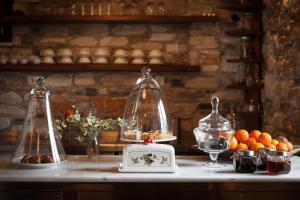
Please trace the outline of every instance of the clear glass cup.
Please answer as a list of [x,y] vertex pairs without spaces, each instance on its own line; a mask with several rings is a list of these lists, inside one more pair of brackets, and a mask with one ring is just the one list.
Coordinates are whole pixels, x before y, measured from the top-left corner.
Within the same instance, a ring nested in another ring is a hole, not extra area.
[[231,125],[230,121],[224,118],[218,113],[218,109],[219,101],[218,97],[213,97],[211,100],[212,110],[211,114],[204,118],[199,121],[199,126],[193,130],[198,146],[198,148],[209,154],[211,162],[205,163],[205,166],[212,168],[217,168],[222,167],[225,165],[217,163],[218,155],[223,152],[229,149],[230,143],[232,138],[234,134],[234,130]]

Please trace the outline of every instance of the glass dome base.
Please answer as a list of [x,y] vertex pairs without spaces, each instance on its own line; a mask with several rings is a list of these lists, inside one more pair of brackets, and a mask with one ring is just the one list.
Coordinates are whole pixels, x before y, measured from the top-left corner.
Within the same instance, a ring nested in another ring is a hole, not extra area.
[[60,162],[54,163],[48,163],[36,164],[26,163],[16,162],[12,161],[13,164],[18,166],[21,167],[31,169],[39,169],[53,167],[61,164],[67,162],[67,160],[65,160]]
[[[153,143],[165,142],[172,141],[176,140],[177,138],[176,136],[172,136],[164,139],[159,139],[153,140]],[[140,143],[144,143],[144,140],[137,140],[129,139],[121,138],[121,141],[127,142]]]

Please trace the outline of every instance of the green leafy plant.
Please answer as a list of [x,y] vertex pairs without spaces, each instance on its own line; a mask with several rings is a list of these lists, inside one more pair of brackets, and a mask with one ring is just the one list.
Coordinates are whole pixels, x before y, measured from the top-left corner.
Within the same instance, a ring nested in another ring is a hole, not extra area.
[[86,116],[85,116],[80,113],[75,105],[72,105],[72,108],[68,108],[64,111],[64,115],[63,119],[57,119],[55,120],[56,124],[56,127],[60,137],[62,137],[63,133],[70,127],[73,126],[78,127],[79,132],[78,130],[74,136],[75,139],[82,143],[86,143],[91,135],[96,133],[97,131],[97,135],[100,131],[105,130],[109,130],[119,124],[120,119],[114,119],[110,118],[104,119],[98,118],[91,113],[90,113]]

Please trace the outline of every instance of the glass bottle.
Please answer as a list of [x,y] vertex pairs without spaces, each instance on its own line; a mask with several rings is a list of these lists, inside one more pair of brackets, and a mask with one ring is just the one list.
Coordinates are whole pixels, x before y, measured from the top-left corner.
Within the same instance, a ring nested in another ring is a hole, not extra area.
[[48,166],[52,164],[59,163],[67,160],[67,158],[59,137],[54,127],[51,113],[50,100],[50,95],[49,91],[45,88],[45,81],[43,77],[37,77],[35,87],[31,90],[30,94],[30,98],[28,108],[22,132],[19,137],[15,151],[12,157],[12,162],[28,166],[32,166],[47,164],[43,166]]
[[242,36],[241,39],[241,55],[240,57],[244,59],[249,59],[253,58],[254,49],[253,46],[251,39],[249,36]]
[[145,5],[145,15],[154,15],[154,5],[152,1],[150,0],[148,0]]
[[165,15],[166,13],[166,4],[162,1],[160,1],[158,5],[158,14],[161,15]]
[[88,132],[89,138],[87,144],[86,152],[87,152],[88,157],[92,159],[96,159],[99,154],[99,148],[98,144],[99,146],[98,137],[98,131],[96,130],[89,130],[89,134]]

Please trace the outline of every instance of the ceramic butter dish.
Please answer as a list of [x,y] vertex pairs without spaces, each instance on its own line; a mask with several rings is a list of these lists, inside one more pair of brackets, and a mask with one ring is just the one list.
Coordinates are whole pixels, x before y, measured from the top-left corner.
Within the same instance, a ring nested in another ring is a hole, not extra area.
[[123,162],[120,166],[119,171],[122,172],[175,172],[177,168],[175,161],[175,151],[173,146],[164,144],[135,144],[126,146],[123,150]]

